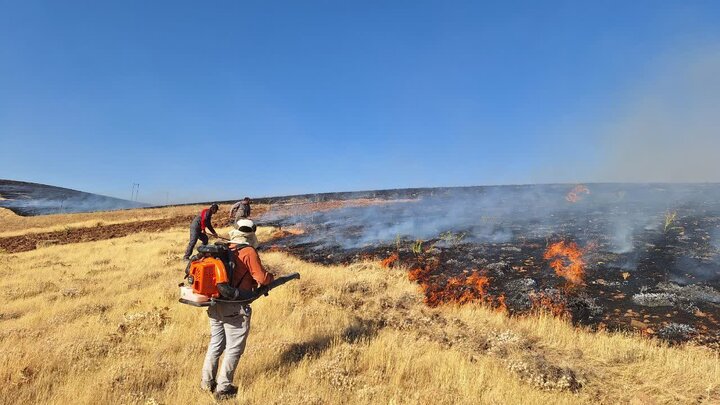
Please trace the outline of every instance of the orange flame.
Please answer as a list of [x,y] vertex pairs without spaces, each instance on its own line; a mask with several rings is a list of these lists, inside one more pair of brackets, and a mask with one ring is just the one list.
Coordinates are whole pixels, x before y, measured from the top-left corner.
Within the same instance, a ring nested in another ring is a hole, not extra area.
[[432,270],[431,266],[427,265],[424,267],[412,269],[408,273],[408,279],[412,281],[417,281],[421,288],[425,296],[424,302],[431,307],[435,307],[442,304],[449,303],[465,304],[472,302],[483,302],[493,306],[504,307],[504,298],[495,300],[486,293],[489,286],[490,280],[483,272],[477,271],[450,277],[443,283],[438,280],[431,280],[430,274]]
[[582,199],[582,195],[580,195],[584,193],[586,194],[590,194],[589,190],[586,186],[582,185],[577,185],[566,195],[565,199],[569,202],[574,203],[576,203]]
[[[411,269],[407,272],[408,280],[417,282],[425,297],[424,302],[429,306],[434,307],[448,303],[465,304],[473,302],[483,303],[493,308],[507,312],[504,294],[494,298],[488,291],[490,280],[484,271],[474,270],[442,280],[444,276],[431,274],[439,265],[439,261],[435,259],[430,259]],[[391,259],[398,260],[391,255],[386,261]]]
[[538,294],[532,294],[530,297],[532,304],[533,311],[548,312],[554,316],[559,317],[563,317],[570,316],[565,305],[562,301],[555,299],[551,296],[544,293],[540,293]]
[[398,253],[394,253],[390,255],[390,256],[383,260],[380,263],[383,268],[388,268],[396,262],[399,258]]
[[576,243],[572,242],[567,243],[562,240],[549,246],[544,254],[544,260],[550,260],[550,266],[555,270],[556,274],[564,278],[572,284],[582,284],[584,276],[584,268],[583,253]]
[[419,268],[411,269],[408,273],[408,279],[411,281],[419,281],[426,282],[429,278],[429,274],[431,270],[426,267],[424,268]]
[[448,291],[451,301],[455,301],[461,304],[477,301],[481,301],[485,299],[490,281],[488,277],[477,272],[473,272],[470,276],[464,276],[453,277],[448,280],[448,287],[450,287],[450,291]]
[[497,298],[497,308],[499,311],[507,313],[508,309],[506,305],[506,299],[504,294],[500,294]]

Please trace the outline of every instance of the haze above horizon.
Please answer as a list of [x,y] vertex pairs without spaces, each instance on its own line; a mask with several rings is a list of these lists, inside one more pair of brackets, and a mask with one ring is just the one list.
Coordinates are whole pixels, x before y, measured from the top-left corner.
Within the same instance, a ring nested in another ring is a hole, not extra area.
[[720,74],[720,3],[692,1],[644,2],[507,2],[243,2],[76,2],[0,1],[0,178],[41,183],[129,199],[133,183],[141,184],[139,201],[154,203],[223,200],[239,197],[418,187],[535,183],[627,181],[635,182],[720,181],[720,136]]

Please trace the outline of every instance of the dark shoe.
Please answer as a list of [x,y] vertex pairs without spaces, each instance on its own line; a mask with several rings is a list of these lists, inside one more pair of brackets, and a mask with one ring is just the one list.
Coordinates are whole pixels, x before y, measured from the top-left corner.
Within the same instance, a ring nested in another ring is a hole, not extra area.
[[214,392],[216,387],[216,383],[214,382],[207,382],[203,381],[200,386],[201,390],[205,391],[206,392],[210,392],[210,393]]
[[219,400],[223,400],[233,398],[237,395],[238,389],[238,388],[232,385],[231,385],[221,391],[219,391],[215,392],[215,399]]

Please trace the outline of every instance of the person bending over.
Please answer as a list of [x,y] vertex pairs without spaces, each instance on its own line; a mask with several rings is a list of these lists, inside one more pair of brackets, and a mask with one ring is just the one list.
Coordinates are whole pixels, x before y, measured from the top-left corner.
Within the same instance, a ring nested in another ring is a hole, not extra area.
[[183,259],[188,261],[192,253],[199,238],[204,246],[208,244],[208,237],[206,233],[206,229],[217,238],[218,236],[212,225],[212,215],[216,213],[219,208],[217,204],[213,203],[210,207],[202,210],[192,221],[190,227],[190,240],[185,252]]

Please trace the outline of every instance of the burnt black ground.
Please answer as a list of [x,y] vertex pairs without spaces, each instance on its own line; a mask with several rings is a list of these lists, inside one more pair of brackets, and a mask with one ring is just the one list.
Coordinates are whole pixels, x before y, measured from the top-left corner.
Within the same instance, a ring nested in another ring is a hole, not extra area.
[[[302,226],[307,233],[274,241],[273,245],[291,252],[304,259],[319,263],[346,263],[368,258],[383,259],[396,252],[406,268],[417,267],[431,259],[438,263],[432,272],[433,282],[443,284],[450,276],[473,270],[484,272],[491,279],[489,293],[494,296],[504,295],[510,313],[524,313],[531,309],[533,296],[543,295],[566,307],[575,323],[602,328],[635,330],[673,342],[690,340],[716,347],[720,340],[720,186],[713,184],[687,185],[589,184],[590,194],[582,193],[580,202],[572,203],[564,198],[573,186],[563,185],[491,187],[448,191],[413,202],[343,209],[330,212],[298,216],[266,218],[264,222],[282,226]],[[561,240],[576,243],[583,248],[586,274],[582,285],[573,285],[555,274],[543,257],[548,244]]]

